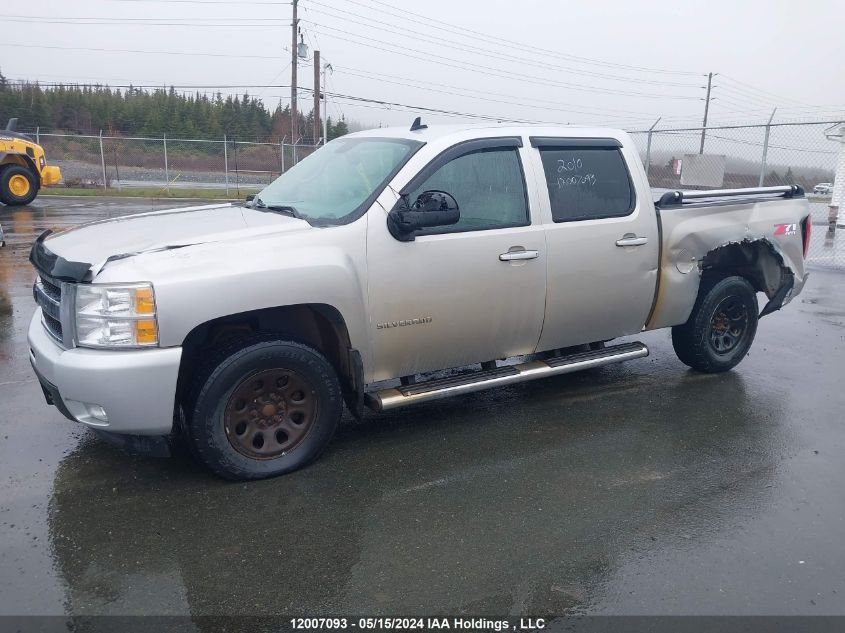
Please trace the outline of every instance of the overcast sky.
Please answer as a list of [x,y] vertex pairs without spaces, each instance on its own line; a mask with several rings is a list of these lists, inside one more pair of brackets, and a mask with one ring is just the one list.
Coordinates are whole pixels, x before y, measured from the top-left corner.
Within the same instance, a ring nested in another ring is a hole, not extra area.
[[[776,105],[779,120],[845,118],[845,3],[840,0],[676,0],[488,1],[427,0],[299,0],[301,26],[310,59],[299,61],[300,86],[313,86],[310,56],[315,47],[334,68],[327,89],[345,95],[485,116],[559,123],[602,123],[632,129],[646,128],[660,115],[662,126],[700,124],[707,72],[715,72],[711,120],[717,122],[763,122]],[[257,85],[290,83],[290,2],[236,0],[42,0],[37,3],[4,3],[0,11],[5,37],[0,44],[0,68],[6,77],[51,81],[147,85]],[[401,108],[330,98],[329,112],[370,125],[408,123],[413,115]],[[270,106],[289,103],[289,88],[249,88]],[[427,122],[454,122],[450,115],[423,114]],[[310,92],[300,95],[305,111],[311,108]]]

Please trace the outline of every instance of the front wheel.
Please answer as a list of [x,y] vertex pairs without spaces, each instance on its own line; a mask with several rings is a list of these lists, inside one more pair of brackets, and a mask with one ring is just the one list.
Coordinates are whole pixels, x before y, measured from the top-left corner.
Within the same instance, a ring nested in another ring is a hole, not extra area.
[[342,411],[341,387],[331,364],[316,350],[296,342],[258,340],[236,344],[199,372],[191,413],[187,425],[188,440],[194,452],[213,472],[226,479],[241,480],[266,478],[295,470],[316,459],[329,442],[338,424]]
[[17,165],[7,165],[0,170],[0,201],[11,206],[25,205],[31,203],[35,198],[38,192],[38,178],[30,169]]
[[704,279],[691,315],[686,323],[672,328],[673,346],[678,357],[683,363],[696,370],[709,373],[723,372],[733,369],[747,354],[755,337],[758,319],[758,308],[755,290],[747,280],[738,276],[730,276],[720,279]]

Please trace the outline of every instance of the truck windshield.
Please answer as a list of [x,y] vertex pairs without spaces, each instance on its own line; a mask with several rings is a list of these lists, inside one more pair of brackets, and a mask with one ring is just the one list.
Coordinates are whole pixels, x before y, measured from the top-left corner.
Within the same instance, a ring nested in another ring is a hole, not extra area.
[[376,198],[390,180],[423,143],[406,139],[366,137],[362,138],[341,138],[330,142],[288,170],[256,196],[252,206],[259,209],[289,209],[299,217],[315,225],[331,225],[344,224],[356,220]]

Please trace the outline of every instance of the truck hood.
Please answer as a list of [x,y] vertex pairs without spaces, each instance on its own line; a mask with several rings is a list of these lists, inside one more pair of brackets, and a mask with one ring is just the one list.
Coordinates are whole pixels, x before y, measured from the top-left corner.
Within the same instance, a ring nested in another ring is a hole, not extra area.
[[224,241],[271,233],[311,229],[306,221],[287,216],[225,203],[159,211],[92,222],[57,234],[43,234],[33,247],[30,259],[39,270],[53,277],[70,281],[90,280],[109,261],[146,253],[207,243]]

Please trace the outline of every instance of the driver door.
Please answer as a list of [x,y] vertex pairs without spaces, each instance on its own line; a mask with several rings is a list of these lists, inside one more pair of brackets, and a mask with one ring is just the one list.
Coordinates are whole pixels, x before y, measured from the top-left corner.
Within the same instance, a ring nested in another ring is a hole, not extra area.
[[378,208],[371,210],[368,226],[368,266],[372,373],[368,372],[370,382],[530,353],[536,348],[542,326],[545,300],[546,260],[544,232],[536,213],[538,202],[532,189],[526,187],[524,165],[528,165],[520,138],[479,139],[456,145],[439,155],[402,189],[412,204],[422,191],[438,190],[450,193],[458,202],[461,218],[457,224],[418,231],[413,241],[399,241],[388,232],[386,211]]

